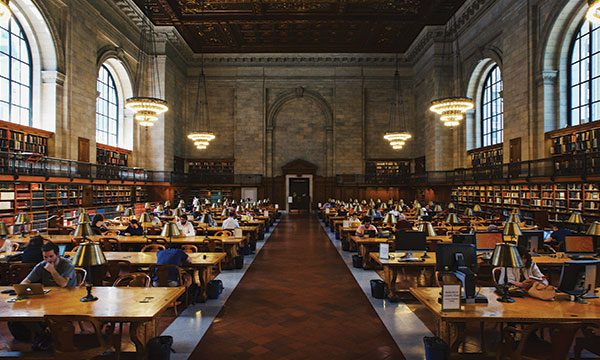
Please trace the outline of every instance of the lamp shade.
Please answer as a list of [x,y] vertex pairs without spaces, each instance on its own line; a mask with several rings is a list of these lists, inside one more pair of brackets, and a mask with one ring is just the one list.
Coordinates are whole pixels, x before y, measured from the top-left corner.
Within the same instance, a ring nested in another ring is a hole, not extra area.
[[181,233],[179,229],[175,223],[171,222],[166,222],[162,230],[160,235],[163,237],[177,237],[181,235]]
[[482,209],[480,205],[478,204],[477,204],[473,206],[473,211],[476,212],[482,212]]
[[95,235],[91,227],[89,222],[82,222],[77,225],[77,226],[72,236],[75,237],[81,237],[85,238],[90,236]]
[[4,222],[0,222],[0,236],[6,236],[10,233],[8,233],[8,229],[5,223]]
[[77,267],[85,267],[85,268],[102,265],[107,262],[105,256],[102,251],[100,244],[95,242],[86,242],[79,245],[77,251],[72,260],[72,264]]
[[155,210],[158,212],[163,212],[164,210],[164,206],[161,204],[157,205],[157,206]]
[[367,201],[366,200],[362,200],[361,203],[361,205],[367,205]]
[[384,218],[383,223],[386,224],[392,225],[397,223],[397,221],[396,217],[392,214],[388,212]]
[[502,267],[519,268],[523,267],[523,262],[518,252],[517,246],[515,244],[503,242],[504,243],[497,243],[493,253],[491,262],[493,267]]
[[460,224],[460,220],[456,214],[455,213],[451,213],[447,215],[446,222],[453,225],[458,224]]
[[124,215],[126,217],[131,217],[135,215],[133,209],[129,207],[125,210]]
[[387,203],[387,204],[391,206],[392,204],[393,206],[394,201],[393,203],[393,199],[389,199]]
[[511,213],[509,217],[507,221],[507,222],[511,222],[518,223],[518,224],[522,222],[519,214],[515,213]]
[[27,213],[21,212],[16,216],[15,221],[14,223],[17,225],[21,225],[26,224],[30,221],[29,220],[26,214]]
[[522,235],[522,233],[518,223],[514,222],[507,222],[504,227],[503,232],[503,236],[517,237]]
[[185,208],[186,205],[184,200],[180,200],[179,205],[178,203],[178,208]]
[[434,212],[441,212],[443,211],[442,207],[438,204],[434,206]]
[[78,223],[91,223],[91,220],[89,214],[86,212],[88,211],[82,210],[84,211],[80,213],[78,217]]
[[169,207],[171,206],[171,202],[168,200],[166,200],[164,204],[165,207]]
[[576,212],[572,212],[568,220],[567,221],[568,223],[577,224],[583,224],[583,219],[581,213],[574,211]]
[[519,208],[513,208],[511,212],[513,214],[517,214],[521,215],[521,212]]
[[244,210],[243,209],[240,205],[238,205],[235,210],[236,212],[240,212]]
[[0,0],[0,18],[7,16],[10,16],[11,12],[8,4],[9,2],[9,0]]
[[[591,224],[586,233],[588,235],[600,236],[600,222],[596,221]],[[1,226],[0,228],[1,230]],[[1,236],[1,232],[0,234]]]
[[178,217],[185,214],[185,210],[181,208],[176,208],[174,211],[174,215]]
[[448,204],[448,209],[455,209],[455,207],[454,202],[453,204],[452,202]]
[[144,208],[147,209],[151,209],[152,206],[151,205],[149,202],[147,202],[144,204]]
[[381,209],[387,210],[388,208],[387,204],[384,202],[382,203],[381,204]]
[[212,209],[214,209],[218,206],[217,205],[216,203],[212,203],[211,206]]
[[206,213],[202,215],[199,221],[201,223],[207,224],[211,224],[213,222],[212,215],[211,217],[210,213]]
[[121,213],[125,211],[125,209],[123,205],[121,204],[120,204],[116,206],[115,211]]
[[418,230],[419,232],[423,232],[427,235],[425,236],[437,236],[436,232],[435,231],[431,222],[424,222],[420,224],[419,223]]
[[367,213],[367,216],[371,216],[369,217],[374,218],[376,216],[376,212],[375,209],[371,208]]
[[473,209],[469,208],[466,208],[464,211],[464,215],[467,216],[473,216]]
[[144,212],[140,214],[138,221],[142,224],[146,223],[150,223],[152,221],[149,214],[146,212]]

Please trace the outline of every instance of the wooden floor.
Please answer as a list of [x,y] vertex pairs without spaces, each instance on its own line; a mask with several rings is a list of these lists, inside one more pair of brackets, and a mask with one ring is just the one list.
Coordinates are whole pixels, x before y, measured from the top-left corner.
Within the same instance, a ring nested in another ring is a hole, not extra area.
[[243,359],[253,357],[265,359],[404,359],[400,351],[327,237],[317,220],[309,215],[290,215],[284,217],[193,353],[190,359]]

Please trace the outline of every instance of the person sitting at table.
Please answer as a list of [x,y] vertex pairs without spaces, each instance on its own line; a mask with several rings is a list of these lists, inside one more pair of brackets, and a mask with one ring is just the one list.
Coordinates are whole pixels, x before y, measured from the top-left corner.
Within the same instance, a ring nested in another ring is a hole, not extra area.
[[223,221],[222,228],[224,230],[232,230],[240,227],[238,220],[236,219],[236,215],[233,211],[229,213],[229,217]]
[[42,252],[43,242],[43,238],[40,236],[32,236],[28,244],[24,249],[22,253],[21,258],[22,263],[40,263],[43,259]]
[[380,210],[376,209],[375,210],[375,214],[373,218],[374,220],[378,220],[382,218],[382,214]]
[[558,251],[565,252],[565,237],[574,233],[570,230],[565,228],[559,228],[557,224],[552,226],[553,232],[544,241],[544,243],[549,245],[553,248]]
[[[531,254],[523,247],[518,247],[518,251],[524,265],[524,268],[507,268],[508,283],[523,289],[528,290],[533,285],[535,281],[543,283],[544,285],[548,285],[548,281],[545,275],[540,270],[536,263],[532,259]],[[497,271],[499,272],[497,283],[502,286],[505,282],[505,267],[493,268],[493,274]]]
[[489,224],[487,228],[487,232],[499,232],[498,226],[494,224]]
[[176,224],[180,231],[184,236],[195,236],[196,232],[192,223],[188,221],[187,220],[187,215],[183,214],[179,217],[179,221]]
[[344,206],[341,206],[338,212],[337,211],[337,216],[341,217],[343,216],[347,216],[348,214],[348,212]]
[[389,211],[387,212],[394,216],[398,219],[401,214],[397,209],[396,205],[393,205]]
[[356,235],[360,236],[364,236],[365,231],[369,231],[373,230],[373,231],[377,232],[377,228],[373,225],[372,224],[372,219],[368,216],[363,219],[363,224],[358,227],[355,233]]
[[43,261],[39,262],[32,270],[29,274],[20,284],[40,283],[46,286],[75,287],[76,283],[74,267],[68,259],[59,256],[59,249],[56,244],[49,242],[43,245],[41,251],[43,257]]
[[353,214],[349,216],[348,221],[350,221],[351,225],[352,226],[353,226],[358,223],[357,227],[358,225],[359,227],[361,222],[359,218],[356,214]]
[[159,217],[154,214],[155,213],[150,212],[149,214],[151,219],[151,225],[154,227],[161,227],[162,225],[162,223]]
[[130,223],[125,230],[120,231],[118,235],[133,236],[140,236],[144,234],[143,229],[138,222],[137,219],[131,219]]
[[105,219],[103,215],[101,214],[95,214],[92,220],[91,228],[95,235],[106,235],[109,231],[105,225]]
[[[189,264],[190,260],[188,254],[182,250],[178,248],[169,248],[162,250],[158,251],[156,255],[157,260],[156,263],[158,265],[172,265],[181,266],[185,264]],[[173,271],[169,271],[169,276],[168,287],[175,287],[183,285],[178,283],[178,275],[174,269]],[[153,279],[153,285],[157,286],[158,277],[154,274]]]

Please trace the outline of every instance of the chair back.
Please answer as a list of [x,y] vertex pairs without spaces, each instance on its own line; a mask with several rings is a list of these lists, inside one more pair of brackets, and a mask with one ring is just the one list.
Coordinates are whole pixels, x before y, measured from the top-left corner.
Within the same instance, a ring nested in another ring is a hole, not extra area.
[[17,243],[14,242],[10,244],[10,250],[13,252],[19,251],[20,245],[21,244]]
[[165,250],[166,248],[166,246],[161,244],[149,244],[142,247],[143,248],[139,251],[144,252],[157,252],[161,250]]
[[223,236],[230,237],[232,236],[232,232],[228,230],[220,230],[222,231],[217,231],[215,234],[215,236]]
[[95,338],[95,345],[91,348],[87,346],[85,350],[89,354],[88,350],[96,350],[100,354],[109,348],[110,346],[102,334],[102,327],[99,321],[93,317],[82,315],[44,315],[44,319],[50,330],[53,342],[53,347],[56,354],[72,354],[77,353],[81,354],[82,349],[77,346],[78,342],[76,339],[76,328],[74,322],[91,324],[94,330]]
[[11,263],[9,267],[9,277],[11,284],[18,284],[23,281],[36,265],[32,263]]
[[106,264],[107,274],[105,280],[108,284],[113,284],[120,276],[122,272],[128,273],[131,267],[131,263],[126,260],[108,260]]
[[103,251],[107,252],[116,251],[120,251],[120,245],[119,241],[115,238],[101,238],[100,241],[100,245]]
[[177,283],[182,286],[183,282],[183,272],[178,266],[174,265],[157,265],[155,264],[150,266],[149,273],[154,283],[153,285],[157,287],[168,287],[173,278],[176,278]]
[[182,245],[181,249],[185,252],[188,253],[194,253],[198,252],[198,247],[194,245],[193,245],[185,244],[187,245]]
[[145,273],[139,272],[134,272],[136,273],[131,273],[123,275],[118,277],[113,284],[114,287],[151,287],[151,279],[149,275]]
[[147,244],[156,244],[167,245],[168,242],[167,239],[163,238],[147,238]]
[[205,240],[204,240],[203,244],[205,248],[208,252],[223,252],[224,250],[223,241],[219,239],[209,238]]
[[74,271],[75,273],[76,286],[81,286],[85,283],[87,276],[87,271],[84,269],[79,267],[75,267]]

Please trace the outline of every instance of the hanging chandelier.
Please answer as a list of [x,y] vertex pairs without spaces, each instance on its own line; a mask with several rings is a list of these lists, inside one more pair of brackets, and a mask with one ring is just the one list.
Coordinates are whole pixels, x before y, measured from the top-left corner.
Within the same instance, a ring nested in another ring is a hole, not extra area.
[[395,98],[391,106],[389,127],[392,129],[394,125],[399,125],[400,119],[401,118],[403,127],[397,127],[399,131],[389,131],[384,134],[384,139],[388,141],[394,150],[398,150],[402,149],[408,140],[412,138],[412,136],[407,130],[405,113],[404,112],[404,104],[402,101],[402,116],[400,116],[400,84],[398,56],[396,56],[396,68],[394,76],[394,84]]
[[2,18],[6,16],[10,16],[11,14],[11,12],[9,6],[9,0],[0,0],[0,18]]
[[[459,96],[449,96],[442,98],[431,101],[430,111],[431,111],[439,115],[441,122],[447,127],[454,127],[459,126],[464,119],[466,112],[474,109],[474,103],[471,98]],[[462,62],[461,62],[459,41],[457,36],[456,41],[456,46],[457,62],[459,65],[459,71],[458,78],[459,84],[462,80],[462,75],[460,72]],[[444,30],[444,43],[442,51],[442,67],[444,68],[445,59],[446,57],[445,50],[446,40],[448,33],[447,26]]]
[[[142,28],[140,34],[140,42],[137,61],[136,82],[136,94],[125,101],[125,108],[134,112],[134,119],[141,127],[151,127],[159,120],[159,116],[169,110],[168,104],[165,100],[161,99],[159,73],[156,48],[154,40],[154,32],[149,19],[150,13],[148,0],[145,0],[143,10],[144,16]],[[158,97],[150,96],[139,96],[140,91],[143,87],[142,80],[144,77],[144,69],[149,67],[150,75],[150,89],[158,89]],[[152,59],[147,59],[149,51],[152,51]],[[149,35],[146,39],[146,31]]]
[[589,22],[596,24],[600,24],[600,0],[588,0],[589,8],[586,14],[586,17]]
[[217,137],[213,133],[209,131],[210,125],[209,119],[208,104],[205,75],[204,70],[204,62],[202,56],[200,77],[198,83],[197,95],[194,114],[195,118],[199,120],[201,130],[203,123],[202,110],[199,105],[200,101],[200,92],[202,86],[204,93],[204,108],[206,112],[205,120],[205,124],[206,131],[202,130],[189,133],[187,137],[194,142],[194,144],[198,150],[202,150],[207,149],[211,141]]

